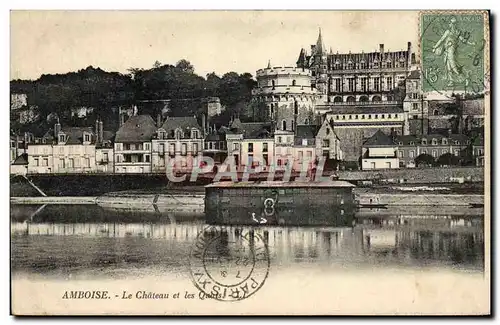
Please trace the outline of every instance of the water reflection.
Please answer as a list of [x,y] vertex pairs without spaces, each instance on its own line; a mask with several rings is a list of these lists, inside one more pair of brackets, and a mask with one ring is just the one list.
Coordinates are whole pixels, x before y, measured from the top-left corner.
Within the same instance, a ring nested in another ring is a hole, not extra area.
[[[198,235],[206,226],[203,218],[186,214],[170,213],[157,208],[137,210],[108,209],[93,205],[49,205],[45,206],[21,205],[11,205],[12,271],[19,272],[70,275],[82,273],[98,276],[127,276],[153,272],[185,273],[190,250]],[[261,225],[252,228],[255,233],[261,235],[269,247],[272,265],[276,267],[297,267],[304,264],[336,264],[343,267],[369,265],[380,267],[398,266],[421,267],[450,267],[477,270],[483,270],[484,249],[483,216],[465,215],[418,216],[414,215],[371,216],[363,215],[353,217],[355,224],[346,224],[339,218],[329,218],[323,226],[301,227]],[[223,237],[230,241],[237,239],[248,226],[227,226]]]

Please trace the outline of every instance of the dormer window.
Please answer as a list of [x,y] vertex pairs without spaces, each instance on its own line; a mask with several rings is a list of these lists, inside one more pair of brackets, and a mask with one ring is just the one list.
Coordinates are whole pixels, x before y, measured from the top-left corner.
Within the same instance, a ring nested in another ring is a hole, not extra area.
[[448,143],[448,140],[445,138],[442,139],[442,144],[445,145],[449,144]]
[[409,144],[411,145],[415,145],[414,141],[410,141]]
[[193,139],[197,139],[199,136],[199,131],[197,130],[192,130],[192,137]]
[[65,136],[64,134],[60,134],[58,137],[58,141],[62,143],[66,142],[65,141]]
[[84,134],[84,142],[90,142],[90,134]]
[[433,138],[432,141],[432,145],[437,145],[437,140]]
[[179,129],[178,128],[175,132],[175,139],[181,139],[182,137],[182,131]]
[[403,142],[399,141],[398,144],[398,145],[402,146],[400,145],[403,145]]
[[459,141],[455,141],[455,145],[460,145],[460,142]]
[[392,62],[391,61],[387,61],[386,64],[386,68],[392,68]]
[[366,63],[363,59],[360,63],[360,69],[366,69]]
[[159,131],[158,134],[158,139],[164,140],[166,137],[166,132],[162,130],[163,131]]
[[427,145],[427,139],[422,139],[422,145]]

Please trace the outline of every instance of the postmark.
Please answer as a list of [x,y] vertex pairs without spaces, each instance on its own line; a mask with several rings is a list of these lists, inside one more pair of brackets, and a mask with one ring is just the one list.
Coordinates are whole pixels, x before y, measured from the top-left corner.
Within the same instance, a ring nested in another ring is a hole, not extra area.
[[190,275],[193,283],[204,297],[222,301],[238,301],[248,298],[256,293],[264,284],[268,276],[270,265],[269,249],[263,238],[251,229],[240,230],[231,228],[210,226],[203,229],[198,236],[190,254]]
[[424,12],[420,13],[420,39],[421,61],[423,76],[423,92],[431,92],[435,91],[450,97],[454,94],[462,93],[469,94],[481,94],[489,90],[489,75],[487,67],[489,40],[487,25],[487,15],[483,12],[476,11],[438,12]]

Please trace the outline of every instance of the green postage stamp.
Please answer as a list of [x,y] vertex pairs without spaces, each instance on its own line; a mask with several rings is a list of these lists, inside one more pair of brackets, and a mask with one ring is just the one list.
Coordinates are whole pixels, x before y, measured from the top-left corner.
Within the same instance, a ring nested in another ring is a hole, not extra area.
[[423,11],[420,15],[420,40],[421,60],[423,75],[423,91],[436,91],[442,93],[466,93],[477,94],[486,92],[489,87],[489,24],[487,11]]

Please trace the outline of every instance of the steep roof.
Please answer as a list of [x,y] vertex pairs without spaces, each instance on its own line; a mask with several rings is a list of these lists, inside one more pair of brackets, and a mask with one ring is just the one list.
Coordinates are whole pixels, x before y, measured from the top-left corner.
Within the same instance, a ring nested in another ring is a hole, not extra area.
[[242,123],[237,117],[232,123],[230,129],[230,133],[236,134],[241,133],[243,134],[244,138],[265,138],[270,137],[271,131],[271,127],[270,123],[266,122],[252,122]]
[[420,79],[420,71],[418,70],[414,70],[408,75],[407,79]]
[[395,144],[394,143],[390,136],[387,135],[380,130],[378,130],[374,135],[366,140],[363,144],[363,146],[392,146]]
[[402,145],[410,145],[410,142],[421,145],[422,139],[426,139],[428,145],[432,145],[431,144],[432,139],[436,139],[440,144],[443,138],[448,139],[452,141],[459,141],[461,145],[465,145],[469,139],[466,135],[460,134],[452,134],[448,135],[436,134],[429,134],[427,135],[401,135],[395,136],[394,141],[396,143],[402,143]]
[[83,138],[84,131],[86,133],[90,133],[91,137],[91,143],[95,143],[95,138],[94,133],[92,127],[62,127],[61,132],[63,132],[66,136],[66,144],[70,145],[75,144],[82,144],[84,139]]
[[115,138],[115,142],[119,142],[123,143],[130,142],[135,142],[150,141],[157,129],[156,125],[151,116],[147,115],[137,115],[129,118],[119,129],[116,134]]
[[163,124],[161,128],[162,128],[166,131],[168,136],[172,135],[175,130],[175,129],[180,128],[185,132],[191,129],[191,128],[195,128],[199,130],[201,130],[201,126],[199,125],[197,120],[196,118],[192,116],[187,116],[189,117],[168,117],[166,121]]
[[23,153],[16,158],[12,164],[13,165],[28,165],[28,155],[29,154]]
[[319,131],[320,127],[321,126],[313,125],[309,125],[305,124],[307,125],[297,125],[296,130],[296,138],[306,138],[308,139],[315,138],[318,131]]

